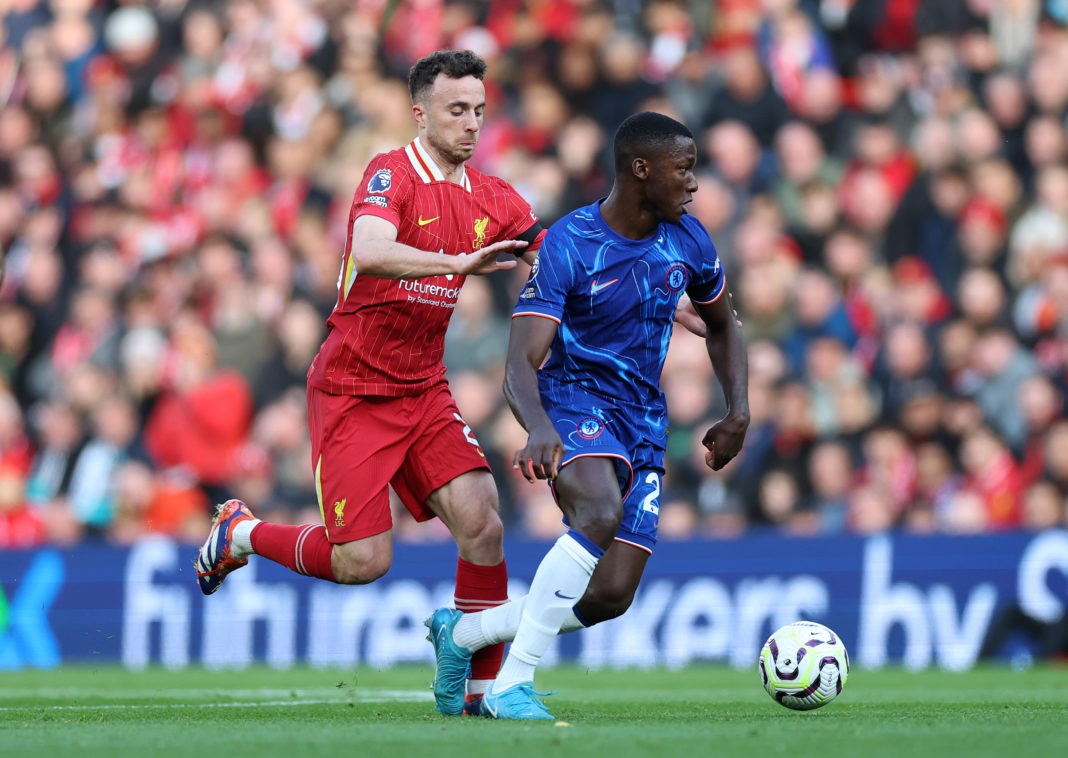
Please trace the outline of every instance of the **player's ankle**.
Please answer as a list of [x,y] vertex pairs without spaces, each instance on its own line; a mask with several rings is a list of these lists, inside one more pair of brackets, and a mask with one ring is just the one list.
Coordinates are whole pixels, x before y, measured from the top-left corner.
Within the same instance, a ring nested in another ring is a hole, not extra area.
[[231,538],[231,550],[236,558],[243,558],[253,554],[255,552],[252,546],[251,535],[254,528],[261,523],[261,519],[248,519],[235,524]]
[[485,694],[494,681],[493,679],[471,679],[467,681],[466,693],[469,700],[475,697],[479,697]]
[[474,653],[488,644],[482,631],[480,613],[464,613],[453,628],[452,633],[453,643]]

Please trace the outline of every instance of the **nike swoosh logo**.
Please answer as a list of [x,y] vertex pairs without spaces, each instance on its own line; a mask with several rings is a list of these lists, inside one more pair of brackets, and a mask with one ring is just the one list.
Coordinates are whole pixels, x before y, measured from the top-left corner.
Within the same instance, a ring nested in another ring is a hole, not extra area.
[[428,219],[424,219],[420,216],[417,221],[419,226],[424,226],[438,220],[441,216],[436,216]]
[[591,294],[595,294],[600,291],[618,282],[618,278],[604,283],[598,283],[596,279],[592,282],[591,287]]
[[564,595],[558,590],[554,593],[557,598],[568,600],[576,599],[576,596],[568,596]]

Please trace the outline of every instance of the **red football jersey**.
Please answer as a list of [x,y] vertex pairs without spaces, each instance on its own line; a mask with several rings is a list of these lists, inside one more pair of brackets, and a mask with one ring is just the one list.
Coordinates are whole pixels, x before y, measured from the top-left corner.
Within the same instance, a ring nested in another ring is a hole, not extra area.
[[328,334],[308,372],[308,383],[332,394],[399,396],[416,394],[443,376],[444,337],[465,276],[449,275],[397,280],[363,275],[356,271],[351,253],[353,226],[358,217],[370,214],[384,219],[398,227],[397,241],[421,250],[451,255],[464,254],[501,240],[526,239],[529,249],[537,249],[545,233],[529,204],[506,182],[466,166],[462,183],[448,181],[417,139],[403,148],[374,156],[367,168],[350,209],[348,234],[339,281],[338,300],[328,322]]

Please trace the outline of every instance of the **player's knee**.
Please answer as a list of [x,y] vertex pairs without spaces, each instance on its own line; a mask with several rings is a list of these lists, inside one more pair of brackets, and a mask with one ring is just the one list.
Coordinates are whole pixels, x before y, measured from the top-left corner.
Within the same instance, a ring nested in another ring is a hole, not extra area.
[[620,522],[621,515],[619,510],[614,508],[590,505],[592,506],[576,509],[575,516],[569,517],[572,527],[603,548],[608,548],[617,533]]
[[503,542],[503,525],[496,510],[487,507],[469,515],[456,525],[454,537],[461,549],[482,553],[489,551],[499,551]]
[[390,568],[392,557],[391,550],[379,550],[367,551],[353,550],[347,551],[335,550],[332,559],[332,567],[335,581],[340,584],[353,585],[361,585],[373,582],[385,575]]
[[633,600],[636,588],[632,586],[627,582],[618,581],[614,582],[601,583],[596,586],[591,584],[576,610],[586,624],[591,625],[613,619],[624,614],[629,608]]
[[372,583],[386,574],[390,566],[389,562],[370,561],[372,562],[356,563],[346,562],[334,568],[335,580],[338,584],[355,585],[362,585]]

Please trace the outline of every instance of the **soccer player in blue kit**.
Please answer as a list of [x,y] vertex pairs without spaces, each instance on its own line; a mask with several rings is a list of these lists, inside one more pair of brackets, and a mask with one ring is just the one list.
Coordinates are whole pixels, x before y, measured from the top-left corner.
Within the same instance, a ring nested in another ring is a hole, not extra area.
[[706,349],[726,398],[727,412],[704,436],[707,466],[719,470],[740,452],[749,422],[746,351],[716,250],[704,227],[685,210],[695,190],[696,145],[685,125],[658,113],[642,112],[621,123],[614,138],[615,180],[609,197],[566,215],[550,228],[513,315],[504,387],[512,411],[529,434],[525,448],[515,454],[514,463],[529,481],[548,480],[569,527],[540,562],[527,596],[486,611],[466,614],[442,608],[429,619],[439,676],[462,681],[472,651],[503,640],[513,641],[497,679],[483,697],[481,713],[498,719],[553,719],[533,686],[534,673],[542,656],[557,633],[575,630],[621,615],[629,607],[656,540],[668,421],[665,400],[659,382],[680,297],[687,294],[707,328]]

